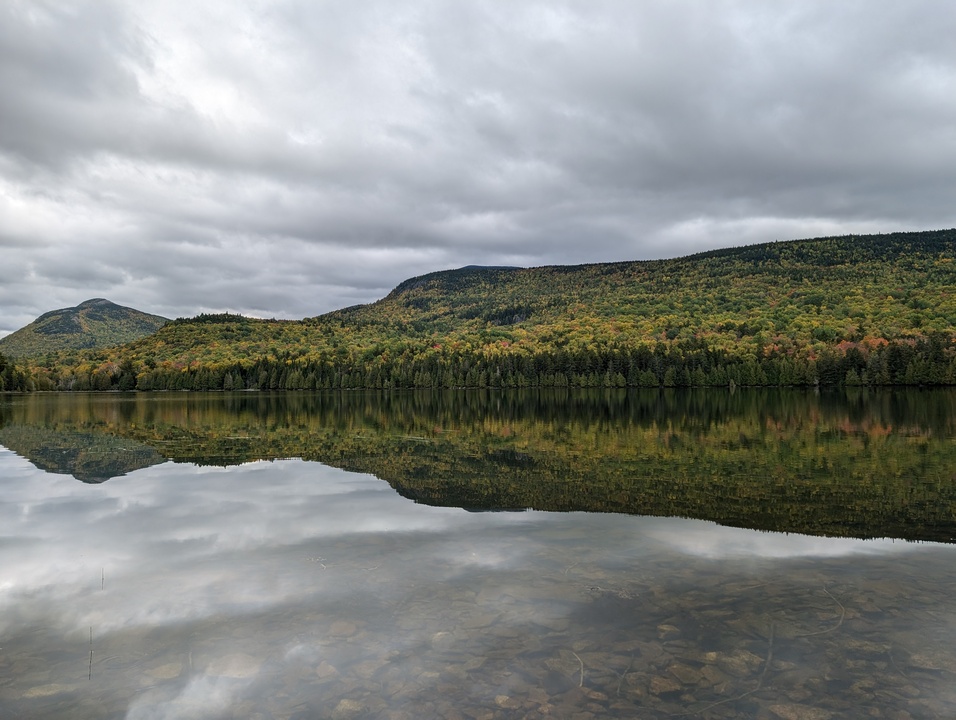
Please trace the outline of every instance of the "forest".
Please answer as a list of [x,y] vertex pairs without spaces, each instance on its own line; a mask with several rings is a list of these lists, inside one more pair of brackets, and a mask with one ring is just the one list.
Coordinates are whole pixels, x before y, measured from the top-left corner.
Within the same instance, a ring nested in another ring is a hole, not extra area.
[[17,392],[30,391],[35,389],[35,384],[30,374],[26,368],[16,364],[1,353],[0,354],[0,392]]
[[826,386],[956,385],[956,229],[927,232],[795,240],[714,251],[676,259],[532,268],[472,267],[433,273],[405,281],[379,301],[297,321],[261,320],[226,314],[176,319],[148,337],[112,348],[53,352],[20,360],[27,385],[38,390],[268,390],[442,388]]

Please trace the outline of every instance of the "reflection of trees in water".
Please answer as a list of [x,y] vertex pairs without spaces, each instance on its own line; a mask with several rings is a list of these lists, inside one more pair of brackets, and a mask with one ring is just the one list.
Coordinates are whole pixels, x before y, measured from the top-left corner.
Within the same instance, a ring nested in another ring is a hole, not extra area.
[[40,469],[50,473],[71,475],[77,479],[87,483],[99,483],[147,467],[164,462],[165,458],[153,448],[129,439],[95,433],[62,429],[54,430],[42,426],[9,424],[0,429],[0,444],[28,459]]
[[851,389],[822,395],[811,391],[622,391],[331,393],[253,393],[111,396],[37,396],[3,410],[8,422],[59,434],[59,440],[38,440],[21,453],[55,468],[48,455],[72,433],[90,448],[90,438],[111,438],[119,454],[132,452],[120,444],[133,441],[175,461],[227,465],[259,459],[298,457],[378,476],[415,501],[483,510],[527,507],[545,510],[577,510],[694,517],[742,527],[858,537],[884,536],[945,541],[956,539],[955,392],[902,390],[876,393]]

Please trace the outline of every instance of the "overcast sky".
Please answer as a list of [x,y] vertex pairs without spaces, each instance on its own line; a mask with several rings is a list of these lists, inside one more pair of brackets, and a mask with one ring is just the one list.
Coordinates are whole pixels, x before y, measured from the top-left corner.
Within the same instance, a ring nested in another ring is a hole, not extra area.
[[379,298],[406,277],[469,264],[537,265],[673,257],[716,247],[823,235],[956,227],[956,5],[949,0],[782,1],[738,0],[441,1],[193,0],[153,2],[3,0],[0,17],[0,336],[46,312],[98,296],[171,318],[225,310],[263,317],[300,318]]

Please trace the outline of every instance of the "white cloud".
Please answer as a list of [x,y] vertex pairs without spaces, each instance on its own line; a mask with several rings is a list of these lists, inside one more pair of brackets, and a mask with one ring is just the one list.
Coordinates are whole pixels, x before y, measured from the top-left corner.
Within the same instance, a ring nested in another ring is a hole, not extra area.
[[[658,257],[744,243],[837,233],[937,228],[956,225],[956,51],[951,40],[956,10],[940,1],[773,4],[742,0],[627,3],[438,3],[179,2],[80,2],[68,5],[14,0],[0,9],[0,215],[0,246],[16,255],[0,269],[0,333],[15,330],[42,312],[98,296],[171,317],[224,309],[294,319],[377,298],[407,276],[472,263],[533,265]],[[308,270],[290,278],[290,259]]]

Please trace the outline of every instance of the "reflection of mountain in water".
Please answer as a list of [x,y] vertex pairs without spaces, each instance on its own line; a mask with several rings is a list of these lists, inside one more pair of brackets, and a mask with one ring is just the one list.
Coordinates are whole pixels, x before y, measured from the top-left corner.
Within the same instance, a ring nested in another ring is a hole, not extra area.
[[[297,457],[379,477],[416,502],[486,511],[528,508],[541,510],[608,512],[697,518],[740,527],[821,535],[956,542],[956,394],[949,391],[866,393],[680,391],[606,392],[544,393],[248,394],[139,395],[111,400],[86,396],[37,396],[22,404],[1,409],[16,426],[71,428],[98,437],[121,436],[156,458],[207,465],[229,465],[261,459]],[[52,438],[31,445],[46,458],[58,442]]]
[[27,459],[40,469],[51,473],[71,475],[85,483],[100,483],[136,470],[164,462],[164,458],[153,448],[125,438],[97,433],[68,430],[54,430],[36,426],[8,425],[0,428],[0,444]]

